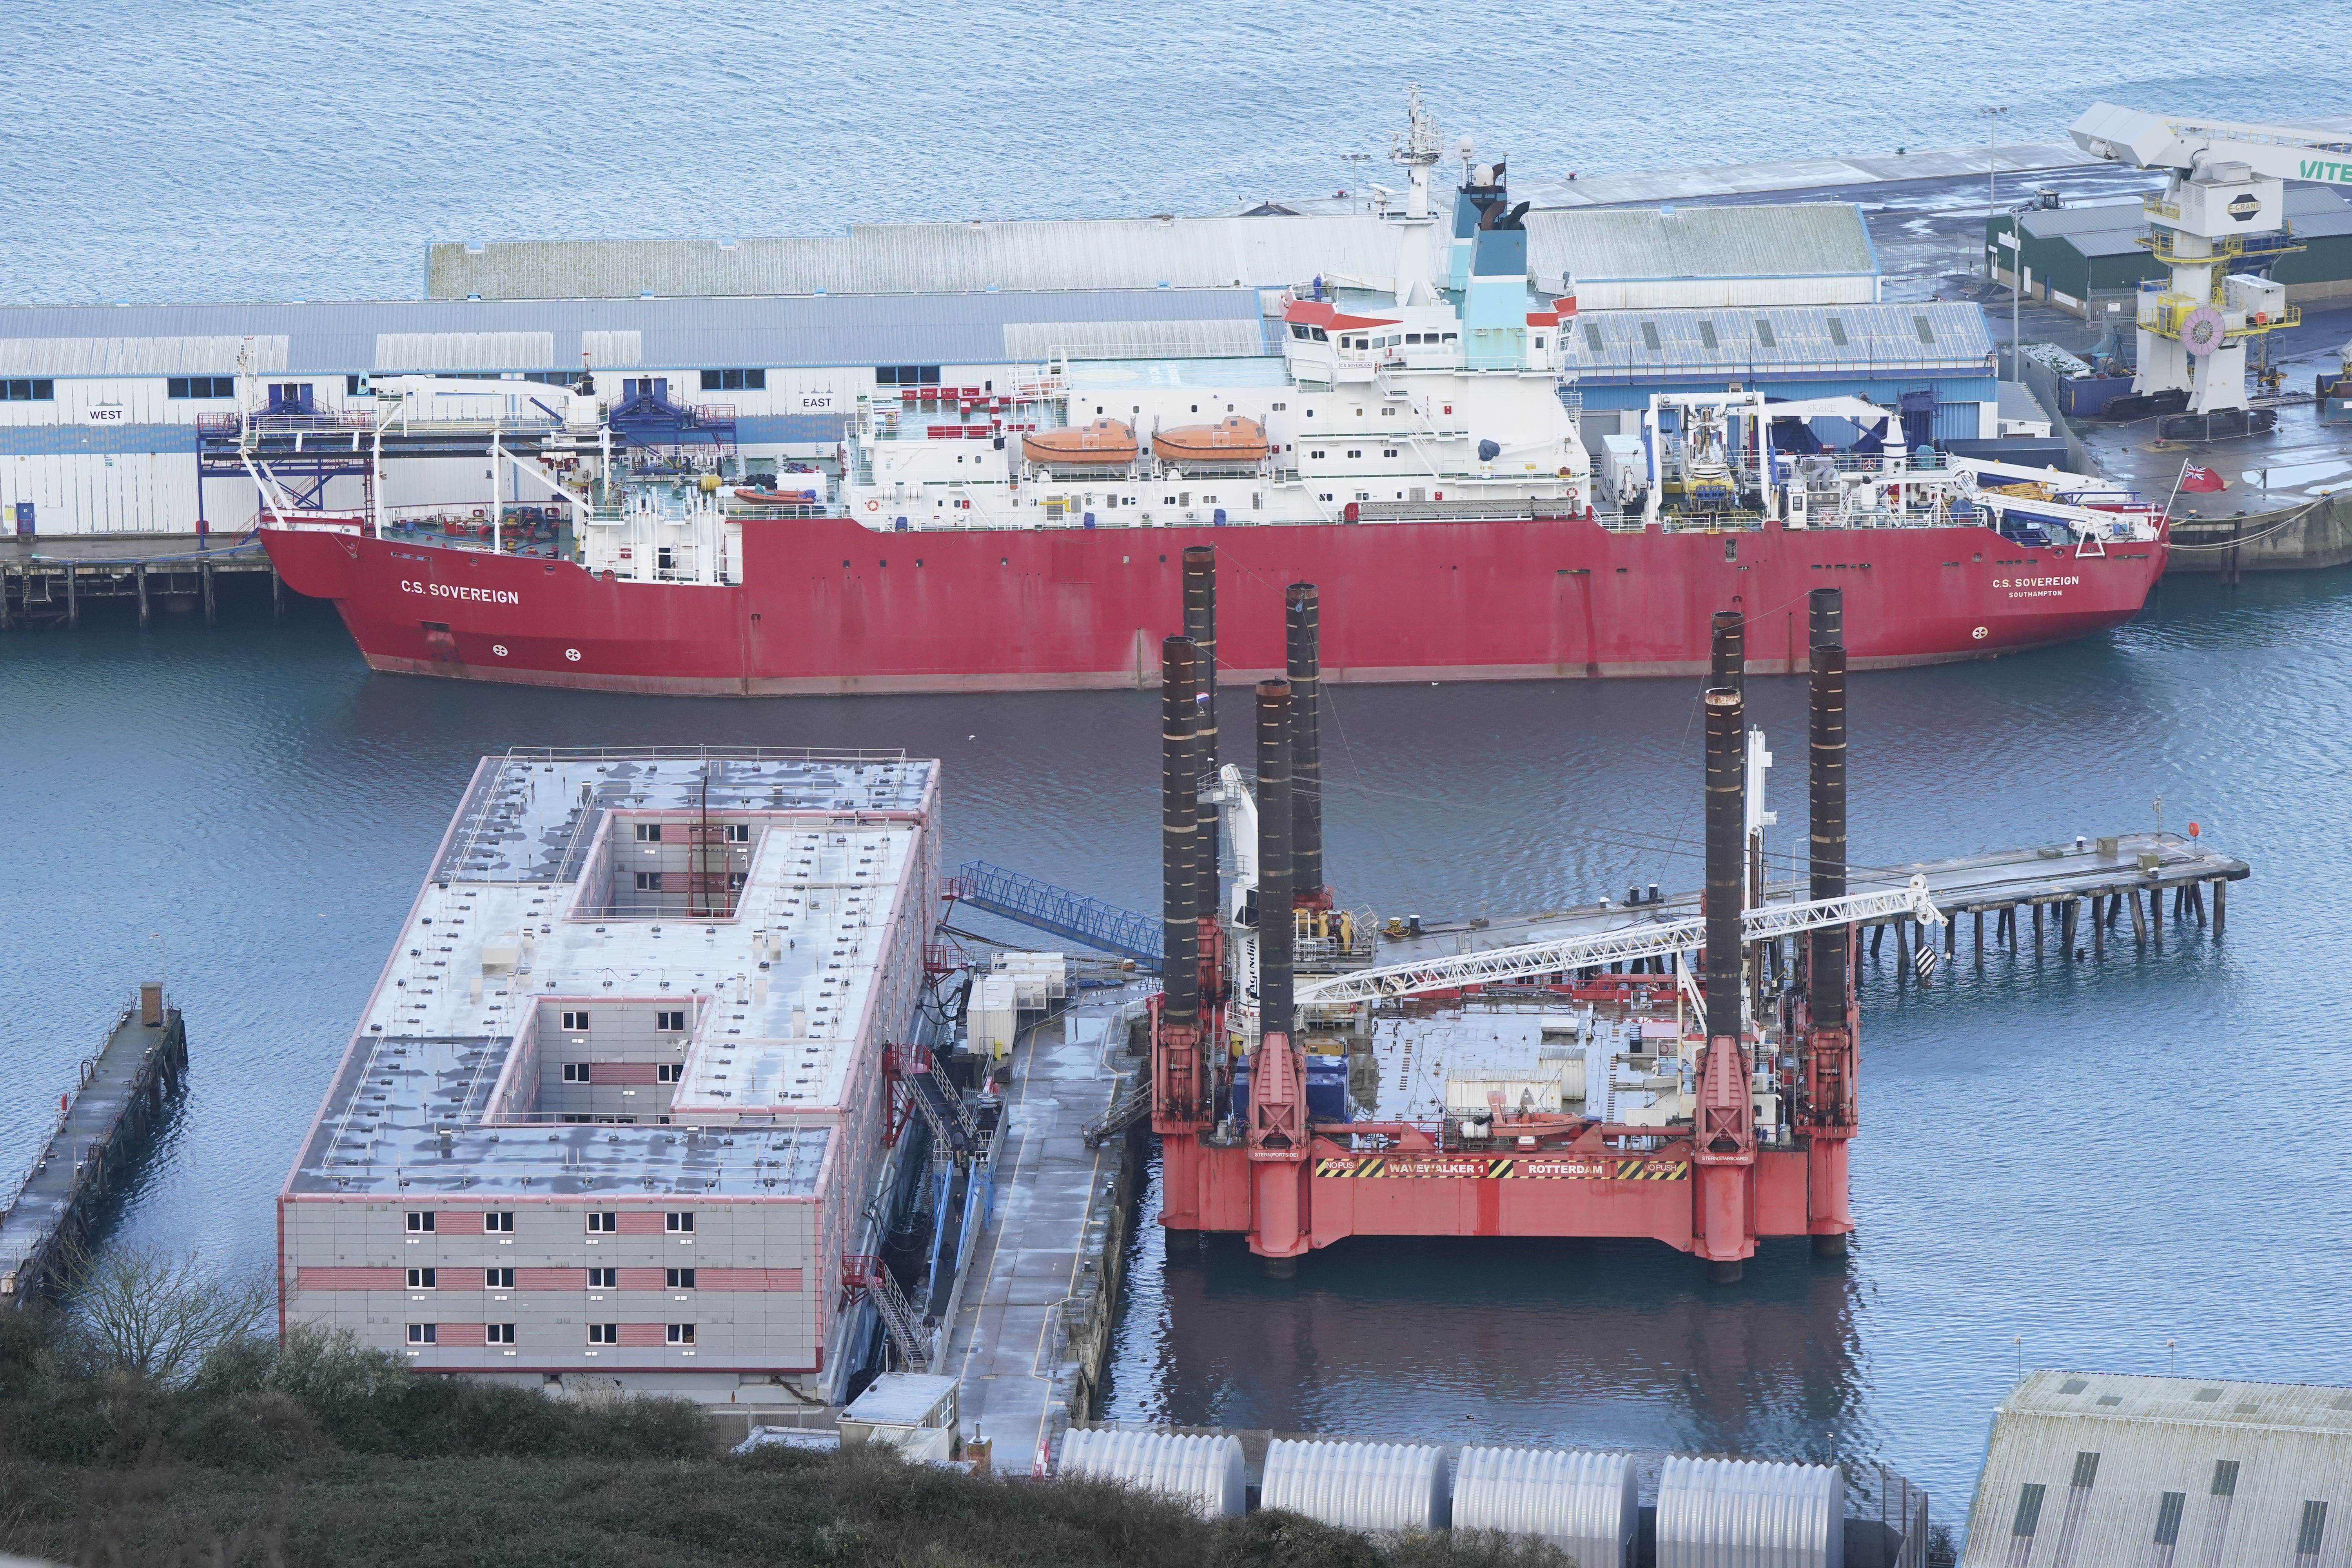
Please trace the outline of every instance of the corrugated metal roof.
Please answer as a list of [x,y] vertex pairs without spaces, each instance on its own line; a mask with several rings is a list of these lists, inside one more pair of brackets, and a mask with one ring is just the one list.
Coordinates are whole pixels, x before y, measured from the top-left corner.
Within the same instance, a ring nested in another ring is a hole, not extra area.
[[491,366],[551,366],[556,363],[553,333],[545,330],[495,331],[385,332],[377,335],[373,369],[380,372],[430,372],[475,370]]
[[[845,237],[753,238],[729,243],[701,240],[572,240],[434,244],[427,254],[428,294],[436,299],[524,300],[660,295],[754,296],[852,291],[863,293],[1284,286],[1323,276],[1393,279],[1402,236],[1400,221],[1366,213],[1301,216],[854,225]],[[1660,209],[1569,209],[1529,214],[1529,268],[1539,279],[1874,275],[1878,269],[1859,208],[1844,203]],[[1432,276],[1444,277],[1444,225],[1428,225]]]
[[2029,1376],[1998,1409],[1970,1517],[1964,1568],[2033,1560],[2068,1562],[2071,1568],[2132,1568],[2159,1561],[2210,1563],[2341,1563],[2352,1558],[2352,1392],[2333,1387],[2042,1371]]
[[1289,1510],[1341,1528],[1368,1531],[1434,1530],[1445,1524],[1450,1479],[1447,1450],[1429,1445],[1303,1441],[1276,1438],[1270,1442],[1264,1463],[1261,1499],[1264,1508]]
[[[253,337],[261,372],[339,374],[383,370],[542,371],[578,368],[583,349],[599,366],[790,368],[929,363],[996,364],[1004,362],[1006,326],[1037,321],[1041,301],[1036,294],[968,293],[884,296],[843,294],[757,299],[459,300],[0,308],[0,361],[20,375],[223,374],[235,370],[238,346]],[[1179,341],[1252,345],[1230,352],[1265,353],[1260,300],[1255,289],[1151,289],[1056,292],[1049,301],[1054,322],[1073,328],[1150,324]],[[1166,357],[1146,331],[1136,340],[1150,357]],[[1108,345],[1089,353],[1104,358],[1121,351]]]
[[1578,316],[1570,338],[1582,380],[1812,373],[1917,374],[1982,369],[1992,348],[1980,307],[1956,301],[1901,304],[1585,311]]
[[1840,1568],[1843,1563],[1844,1478],[1841,1469],[1829,1466],[1675,1457],[1668,1458],[1661,1472],[1656,1515],[1657,1568]]
[[1612,1568],[1625,1560],[1638,1527],[1638,1492],[1631,1454],[1465,1446],[1459,1456],[1452,1497],[1452,1523],[1455,1529],[1500,1531],[1541,1536],[1569,1553],[1577,1563]]
[[[282,333],[252,335],[211,335],[9,337],[0,340],[0,374],[40,376],[213,374],[236,372],[240,350],[251,343],[250,370],[267,374],[288,369],[289,338]],[[121,307],[87,307],[92,324],[120,325]]]
[[1245,1466],[1241,1442],[1234,1435],[1187,1435],[1129,1429],[1092,1429],[1078,1427],[1067,1431],[1061,1454],[1059,1474],[1101,1478],[1180,1498],[1206,1519],[1239,1515],[1245,1508]]
[[1875,275],[1879,269],[1860,206],[1843,203],[1541,211],[1528,214],[1531,270],[1541,279],[1564,275],[1580,280]]

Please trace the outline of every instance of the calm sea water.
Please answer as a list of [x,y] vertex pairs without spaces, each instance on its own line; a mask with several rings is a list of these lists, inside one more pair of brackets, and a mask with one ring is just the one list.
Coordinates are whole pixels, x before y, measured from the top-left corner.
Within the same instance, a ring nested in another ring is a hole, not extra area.
[[[1864,1134],[1854,1147],[1855,1256],[1843,1269],[1770,1245],[1738,1290],[1708,1290],[1688,1260],[1654,1245],[1347,1243],[1271,1285],[1234,1244],[1170,1270],[1146,1230],[1118,1347],[1114,1415],[1398,1436],[1417,1433],[1882,1458],[1934,1489],[1947,1517],[1964,1510],[1991,1406],[2024,1363],[2352,1383],[2352,1327],[2339,1309],[2336,1241],[2352,1226],[2342,1041],[2352,850],[2342,829],[2352,681],[2352,573],[2213,584],[2168,584],[2139,623],[2102,639],[1994,664],[1859,676],[1853,689],[1853,849],[1860,863],[1948,854],[2152,825],[2153,801],[2257,868],[2236,891],[2224,942],[2179,931],[2156,953],[2121,941],[2103,965],[1967,957],[1929,993],[1865,974]],[[474,759],[507,744],[698,742],[893,747],[943,758],[947,846],[1150,909],[1156,870],[1155,700],[1137,693],[733,701],[553,694],[366,673],[332,616],[310,605],[285,624],[166,622],[146,635],[103,615],[81,633],[0,637],[0,793],[10,807],[0,1029],[0,1167],[16,1168],[121,995],[165,956],[192,1026],[193,1091],[123,1219],[127,1240],[260,1268],[272,1255],[272,1200]],[[1696,882],[1699,760],[1691,682],[1342,688],[1326,727],[1330,871],[1349,901],[1428,914],[1589,899],[1639,881]],[[1779,851],[1803,833],[1800,687],[1759,679],[1750,700],[1780,744]]]
[[8,193],[0,302],[415,297],[429,239],[836,233],[852,221],[1204,212],[1269,195],[1320,195],[1385,177],[1343,160],[1385,154],[1408,79],[1422,83],[1450,142],[1464,131],[1531,177],[1978,143],[1982,103],[2011,105],[2002,139],[2053,137],[2095,98],[2248,121],[2342,112],[2343,0],[2304,8],[2252,48],[2217,44],[2161,0],[1930,0],[1903,8],[1778,0],[1712,8],[1511,0],[1441,13],[1389,0],[1211,0],[1180,8],[824,0],[799,5],[528,0],[493,8],[446,0],[370,6],[310,0],[18,0],[0,55],[0,187]]
[[[2189,933],[2094,969],[2002,958],[1927,993],[1869,978],[1856,1255],[1844,1269],[1769,1248],[1738,1291],[1706,1291],[1687,1261],[1650,1246],[1348,1244],[1275,1287],[1231,1247],[1170,1272],[1145,1232],[1119,1343],[1113,1413],[1177,1421],[1883,1458],[1963,1510],[1990,1408],[2020,1363],[2352,1381],[2352,1334],[2331,1293],[2335,1243],[2352,1220],[2340,1015],[2352,941],[2336,910],[2352,865],[2342,825],[2352,682],[2352,574],[2166,589],[2138,624],[2105,639],[1995,665],[1861,677],[1855,683],[1854,852],[1863,860],[1943,854],[2152,824],[2152,798],[2256,864],[2222,945]],[[2141,0],[2050,8],[2016,0],[1836,10],[1778,0],[1714,13],[1508,4],[1443,20],[1396,4],[1213,3],[1179,13],[982,5],[636,6],[538,0],[505,8],[28,0],[0,54],[0,183],[9,193],[0,301],[415,297],[429,239],[834,232],[854,220],[1192,211],[1363,183],[1343,154],[1383,153],[1406,79],[1419,79],[1444,124],[1536,177],[1973,142],[1984,101],[2011,104],[2003,138],[2054,136],[2093,98],[2251,120],[2336,112],[2340,26],[2286,27],[2252,56],[2181,45],[2176,8]],[[134,629],[100,613],[82,635],[0,638],[0,783],[15,829],[0,880],[0,1173],[22,1165],[62,1088],[136,979],[166,965],[192,1021],[194,1089],[124,1215],[126,1239],[261,1268],[272,1252],[271,1200],[474,758],[508,744],[687,742],[898,746],[945,759],[949,845],[1149,909],[1156,862],[1152,702],[1134,694],[706,702],[540,693],[369,676],[331,617],[311,609],[286,624]],[[1696,877],[1697,760],[1690,685],[1617,683],[1340,690],[1327,733],[1331,872],[1350,900],[1423,912],[1528,906]],[[1751,700],[1782,741],[1784,840],[1801,831],[1800,691],[1758,680]]]

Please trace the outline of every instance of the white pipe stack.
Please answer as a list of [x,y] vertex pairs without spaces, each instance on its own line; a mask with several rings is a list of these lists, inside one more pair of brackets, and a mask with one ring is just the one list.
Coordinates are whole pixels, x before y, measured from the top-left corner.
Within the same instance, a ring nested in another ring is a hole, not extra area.
[[1452,1503],[1453,1527],[1539,1536],[1566,1552],[1582,1568],[1631,1568],[1639,1521],[1638,1494],[1633,1461],[1630,1454],[1475,1446],[1464,1447],[1456,1469]]
[[1189,1502],[1203,1518],[1240,1515],[1245,1510],[1244,1463],[1239,1438],[1230,1436],[1181,1435],[1132,1430],[1094,1430],[1073,1428],[1065,1436],[1059,1473],[1103,1479],[1167,1494]]
[[1264,1508],[1287,1510],[1336,1526],[1361,1531],[1436,1530],[1449,1523],[1450,1466],[1445,1449],[1422,1445],[1276,1440],[1268,1446],[1260,1500]]

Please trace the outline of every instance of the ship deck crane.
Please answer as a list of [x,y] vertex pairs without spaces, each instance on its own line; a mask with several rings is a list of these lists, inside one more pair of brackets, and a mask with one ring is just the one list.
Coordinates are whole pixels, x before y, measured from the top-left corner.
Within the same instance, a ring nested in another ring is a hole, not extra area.
[[2166,190],[2143,199],[2152,232],[2142,241],[2170,270],[2168,281],[2144,283],[2137,300],[2138,367],[2129,398],[2108,405],[2111,416],[2128,418],[2155,414],[2189,416],[2159,427],[2165,437],[2258,433],[2275,425],[2274,413],[2250,408],[2245,384],[2246,342],[2252,338],[2297,322],[2300,312],[2286,302],[2284,287],[2257,271],[2231,271],[2232,266],[2296,249],[2284,210],[2284,182],[2294,179],[2352,187],[2352,140],[2289,126],[2240,123],[2158,115],[2099,101],[2070,127],[2072,141],[2096,158],[2168,173]]

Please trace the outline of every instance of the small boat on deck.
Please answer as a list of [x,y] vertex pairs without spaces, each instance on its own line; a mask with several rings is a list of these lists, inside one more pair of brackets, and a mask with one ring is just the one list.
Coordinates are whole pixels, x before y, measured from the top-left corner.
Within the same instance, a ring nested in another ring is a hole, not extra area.
[[1270,449],[1265,427],[1258,420],[1235,414],[1213,424],[1186,426],[1156,432],[1151,444],[1157,457],[1170,463],[1253,465],[1263,460]]
[[1100,417],[1089,424],[1025,434],[1021,444],[1024,456],[1030,461],[1061,467],[1122,467],[1134,462],[1140,449],[1132,426],[1114,417]]

